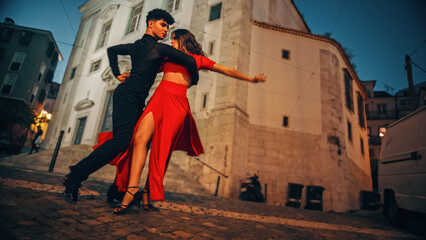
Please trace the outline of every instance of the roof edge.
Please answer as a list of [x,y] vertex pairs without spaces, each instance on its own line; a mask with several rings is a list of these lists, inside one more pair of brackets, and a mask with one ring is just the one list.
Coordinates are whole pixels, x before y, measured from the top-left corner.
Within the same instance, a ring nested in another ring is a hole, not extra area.
[[251,20],[252,24],[259,27],[271,30],[276,31],[287,33],[317,40],[329,43],[335,46],[341,54],[351,74],[354,78],[357,84],[364,99],[366,99],[367,95],[361,84],[361,80],[359,78],[350,61],[341,44],[336,40],[332,38],[317,34],[309,33],[304,32],[297,30],[276,25],[272,25],[267,23]]

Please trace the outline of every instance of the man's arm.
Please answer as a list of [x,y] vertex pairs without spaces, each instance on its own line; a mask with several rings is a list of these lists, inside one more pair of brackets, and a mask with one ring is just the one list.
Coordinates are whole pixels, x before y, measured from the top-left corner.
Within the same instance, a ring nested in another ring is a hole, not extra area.
[[191,56],[168,45],[159,43],[157,49],[157,50],[162,57],[167,57],[176,62],[185,66],[188,71],[193,82],[197,82],[199,78],[198,70],[195,59]]
[[118,65],[118,55],[130,55],[133,44],[121,44],[123,45],[119,45],[113,46],[108,48],[107,51],[108,56],[111,69],[113,74],[116,78],[120,75],[120,71]]

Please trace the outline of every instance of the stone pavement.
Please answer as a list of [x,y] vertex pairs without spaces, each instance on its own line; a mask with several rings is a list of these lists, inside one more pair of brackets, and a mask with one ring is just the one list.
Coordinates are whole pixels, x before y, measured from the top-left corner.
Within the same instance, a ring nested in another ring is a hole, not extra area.
[[128,215],[114,215],[106,200],[105,193],[110,183],[92,180],[84,181],[80,201],[75,205],[63,201],[63,188],[59,182],[63,175],[55,173],[51,173],[0,166],[0,239],[161,239],[422,239],[422,229],[401,230],[389,226],[379,212],[333,213],[274,206],[217,197],[170,192],[166,192],[166,201],[155,204],[160,208],[160,212],[147,212],[134,207]]

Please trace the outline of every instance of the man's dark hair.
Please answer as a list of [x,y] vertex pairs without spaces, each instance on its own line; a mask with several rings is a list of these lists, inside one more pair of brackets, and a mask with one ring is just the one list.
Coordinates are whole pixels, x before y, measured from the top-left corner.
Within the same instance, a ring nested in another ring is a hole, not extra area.
[[165,21],[170,25],[174,24],[175,21],[173,17],[166,11],[162,9],[157,9],[154,9],[149,12],[148,13],[146,19],[146,23],[148,27],[148,22],[151,20],[159,20],[163,19]]

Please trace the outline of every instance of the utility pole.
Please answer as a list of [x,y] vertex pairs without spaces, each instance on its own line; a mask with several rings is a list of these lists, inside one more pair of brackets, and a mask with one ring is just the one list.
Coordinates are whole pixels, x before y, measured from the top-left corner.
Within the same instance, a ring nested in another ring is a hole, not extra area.
[[410,99],[412,108],[412,110],[414,110],[416,109],[415,96],[415,92],[412,75],[412,64],[411,59],[409,55],[406,55],[405,58],[406,64],[405,68],[407,72],[407,77],[409,88]]

